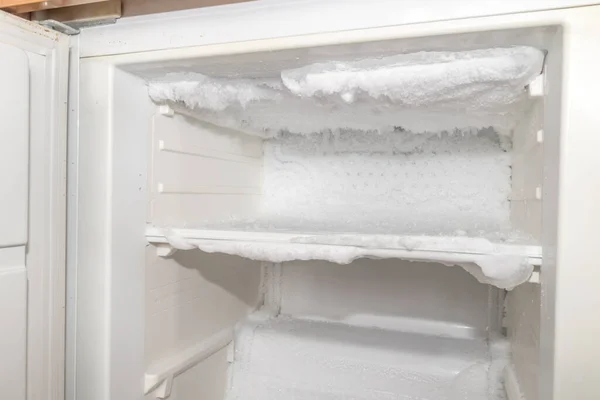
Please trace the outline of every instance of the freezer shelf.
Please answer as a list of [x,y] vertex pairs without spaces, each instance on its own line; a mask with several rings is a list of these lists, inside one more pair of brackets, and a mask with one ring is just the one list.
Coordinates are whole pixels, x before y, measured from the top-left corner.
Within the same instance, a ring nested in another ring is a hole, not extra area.
[[298,260],[323,260],[340,264],[347,264],[359,258],[393,258],[417,261],[427,261],[450,265],[460,265],[482,282],[509,289],[527,281],[536,281],[540,279],[534,268],[541,266],[542,253],[541,246],[506,243],[494,243],[485,238],[438,236],[382,235],[328,233],[262,232],[189,229],[169,229],[148,227],[146,233],[147,241],[156,246],[158,256],[168,257],[178,250],[199,249],[206,252],[231,254],[256,260],[277,263]]
[[236,336],[231,391],[227,399],[243,400],[250,399],[320,399],[335,400],[351,398],[364,400],[379,399],[452,399],[456,398],[476,400],[501,398],[502,386],[498,384],[508,353],[508,344],[501,340],[497,342],[483,338],[459,338],[448,336],[438,336],[354,326],[337,323],[294,319],[285,315],[263,322],[242,324]]

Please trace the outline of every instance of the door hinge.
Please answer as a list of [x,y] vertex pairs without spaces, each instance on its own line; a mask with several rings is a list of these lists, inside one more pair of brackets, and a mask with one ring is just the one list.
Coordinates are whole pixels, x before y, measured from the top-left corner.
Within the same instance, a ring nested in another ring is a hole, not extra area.
[[80,34],[80,30],[72,27],[68,25],[52,19],[47,19],[49,20],[38,21],[39,24],[45,27],[59,32],[71,36]]

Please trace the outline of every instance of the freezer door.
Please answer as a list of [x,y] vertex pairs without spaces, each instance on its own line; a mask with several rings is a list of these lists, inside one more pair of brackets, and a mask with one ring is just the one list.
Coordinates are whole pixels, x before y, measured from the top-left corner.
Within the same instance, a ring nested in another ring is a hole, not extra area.
[[10,398],[23,399],[25,392],[26,310],[26,273],[24,251],[27,240],[28,168],[29,160],[28,148],[29,142],[29,66],[26,52],[16,47],[0,43],[0,102],[0,164],[0,236],[0,326],[5,327],[0,346],[0,384],[4,393],[8,393]]
[[[56,350],[52,345],[57,339],[55,307],[47,303],[64,296],[56,293],[54,279],[64,281],[64,260],[52,256],[64,253],[64,241],[48,238],[61,231],[52,229],[54,221],[53,210],[58,211],[57,217],[64,219],[60,203],[52,200],[61,184],[56,175],[64,161],[54,159],[61,152],[56,152],[57,142],[67,134],[60,122],[67,109],[52,103],[60,99],[61,85],[67,86],[66,80],[58,79],[61,60],[68,61],[68,37],[0,12],[0,330],[0,391],[2,398],[17,400],[34,399],[50,399],[56,388],[51,385],[53,369],[64,365],[64,356],[60,356],[60,363],[56,364]],[[44,347],[49,338],[51,344]]]

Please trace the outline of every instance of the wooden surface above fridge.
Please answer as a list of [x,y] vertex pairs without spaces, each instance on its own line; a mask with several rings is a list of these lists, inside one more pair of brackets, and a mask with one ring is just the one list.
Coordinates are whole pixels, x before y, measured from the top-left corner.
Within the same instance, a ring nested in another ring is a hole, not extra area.
[[214,6],[250,1],[252,0],[171,0],[167,1],[161,0],[122,0],[123,6],[123,16],[131,16],[158,13],[172,11],[189,9]]
[[52,12],[60,16],[66,13],[71,15],[78,14],[84,15],[91,14],[99,14],[99,10],[110,9],[110,13],[114,14],[115,6],[118,2],[119,12],[122,16],[131,16],[181,10],[243,2],[248,0],[134,0],[48,0],[44,1],[36,0],[0,0],[0,9],[18,14],[48,10],[56,10]]
[[44,1],[36,0],[0,0],[0,8],[7,11],[15,13],[24,13],[42,10],[52,9],[65,7],[69,7],[86,4],[106,2],[110,0],[48,0]]

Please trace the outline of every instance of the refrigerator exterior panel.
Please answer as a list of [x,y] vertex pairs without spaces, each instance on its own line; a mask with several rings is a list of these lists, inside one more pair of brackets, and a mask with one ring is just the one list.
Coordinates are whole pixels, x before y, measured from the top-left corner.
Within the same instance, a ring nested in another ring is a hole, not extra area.
[[0,323],[4,332],[0,345],[0,390],[5,397],[17,400],[62,400],[64,396],[65,293],[66,157],[66,116],[69,37],[0,11],[1,119],[0,137],[3,143],[0,152],[0,251]]
[[[102,56],[108,54],[123,54],[162,49],[166,50],[194,46],[230,43],[284,37],[342,32],[348,36],[349,31],[463,19],[502,15],[512,18],[514,14],[599,4],[600,2],[587,0],[552,0],[496,1],[456,0],[451,2],[443,0],[381,0],[366,2],[359,0],[330,0],[326,2],[311,0],[295,0],[279,1],[263,0],[217,7],[211,7],[123,19],[114,26],[102,26],[84,30],[82,34],[82,57]],[[158,30],[162,35],[155,35]]]

